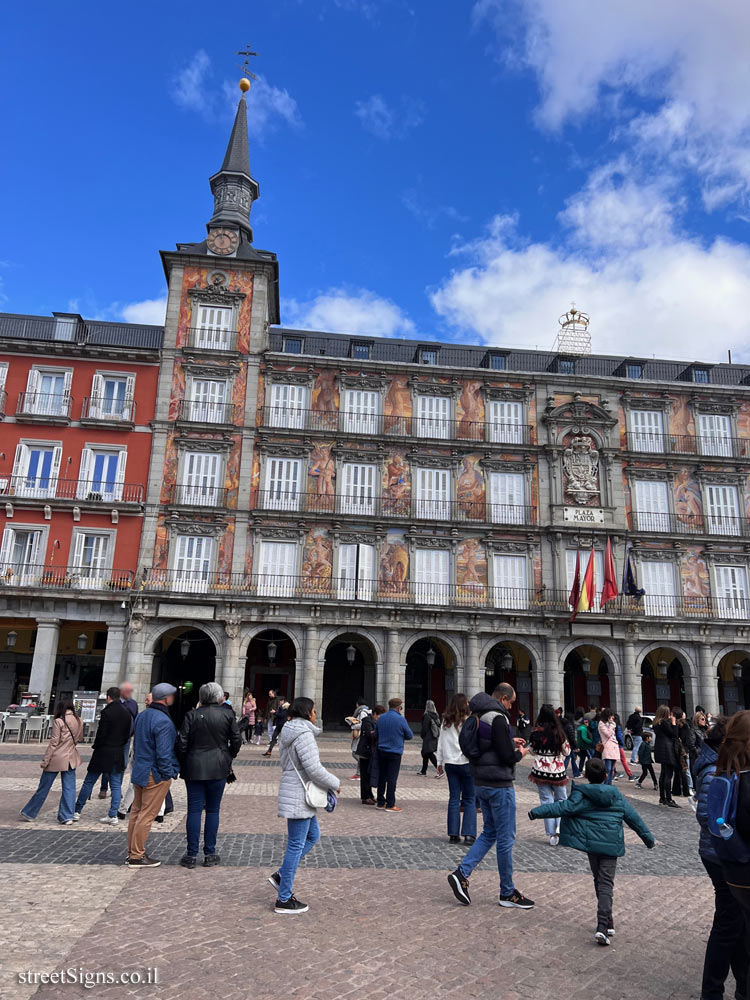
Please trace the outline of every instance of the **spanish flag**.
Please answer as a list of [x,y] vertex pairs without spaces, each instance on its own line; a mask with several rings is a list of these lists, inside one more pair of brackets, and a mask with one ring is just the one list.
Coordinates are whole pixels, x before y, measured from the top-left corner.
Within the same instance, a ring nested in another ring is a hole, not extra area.
[[604,563],[604,577],[603,586],[600,603],[603,608],[608,602],[616,598],[619,592],[617,585],[615,569],[610,538],[608,538],[605,552]]
[[577,614],[582,611],[589,611],[593,605],[595,598],[595,557],[593,543],[592,545],[588,562],[581,585],[579,597],[571,621],[574,621]]

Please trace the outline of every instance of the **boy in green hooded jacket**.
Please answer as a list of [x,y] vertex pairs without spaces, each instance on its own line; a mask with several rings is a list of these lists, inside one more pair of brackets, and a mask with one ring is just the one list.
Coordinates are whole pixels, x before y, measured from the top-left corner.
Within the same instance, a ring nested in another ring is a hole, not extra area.
[[586,853],[594,879],[597,901],[597,929],[594,938],[599,945],[607,946],[615,932],[612,911],[617,858],[625,854],[623,821],[638,834],[649,849],[654,847],[654,837],[638,814],[615,786],[606,784],[606,772],[602,760],[593,757],[587,761],[584,772],[589,785],[572,785],[569,797],[565,800],[539,805],[528,813],[530,820],[561,817],[560,844]]

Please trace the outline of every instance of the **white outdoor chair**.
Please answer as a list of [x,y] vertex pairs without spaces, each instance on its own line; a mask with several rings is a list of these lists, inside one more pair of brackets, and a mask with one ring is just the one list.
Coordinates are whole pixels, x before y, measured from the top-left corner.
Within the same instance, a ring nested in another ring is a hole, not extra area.
[[98,728],[98,722],[95,722],[86,724],[85,733],[83,743],[88,744],[93,744]]
[[23,742],[31,742],[32,740],[41,743],[45,727],[45,719],[40,716],[33,716],[28,718],[23,736]]
[[24,724],[26,720],[25,715],[10,715],[6,718],[2,736],[2,742],[6,742],[9,735],[15,735],[17,743],[21,743]]

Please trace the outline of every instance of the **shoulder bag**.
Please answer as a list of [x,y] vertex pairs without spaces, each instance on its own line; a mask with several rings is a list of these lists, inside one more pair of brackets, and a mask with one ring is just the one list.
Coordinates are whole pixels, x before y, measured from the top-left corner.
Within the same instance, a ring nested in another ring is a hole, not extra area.
[[297,768],[294,762],[291,751],[294,744],[289,749],[289,757],[293,767],[303,787],[305,796],[305,801],[308,807],[313,809],[326,808],[328,804],[328,790],[321,787],[314,782],[304,779]]

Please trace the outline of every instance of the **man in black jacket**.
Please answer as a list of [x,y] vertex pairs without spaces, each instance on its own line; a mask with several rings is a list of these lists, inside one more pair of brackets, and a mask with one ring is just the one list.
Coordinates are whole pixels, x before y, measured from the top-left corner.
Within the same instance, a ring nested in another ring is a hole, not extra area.
[[643,721],[641,713],[642,710],[640,706],[635,706],[634,711],[627,720],[626,725],[626,731],[630,733],[633,744],[630,764],[634,764],[638,762],[638,751],[642,742],[643,730]]
[[[483,692],[473,697],[469,705],[477,727],[476,753],[469,760],[484,823],[483,831],[468,852],[460,866],[447,879],[458,901],[464,905],[470,905],[468,880],[474,869],[494,845],[496,849],[500,883],[499,906],[529,909],[535,904],[525,897],[514,887],[512,853],[516,830],[515,765],[529,751],[521,738],[513,737],[510,719],[510,711],[517,695],[509,684],[503,683],[497,686],[491,697]],[[463,727],[471,726],[471,720],[467,720]]]
[[124,749],[131,736],[132,717],[130,712],[120,699],[120,688],[112,687],[106,691],[107,703],[101,714],[93,746],[93,753],[87,769],[87,774],[79,793],[73,818],[77,822],[101,774],[108,774],[111,788],[111,799],[108,815],[99,821],[112,826],[118,826],[118,811],[121,799],[122,779],[124,768]]

